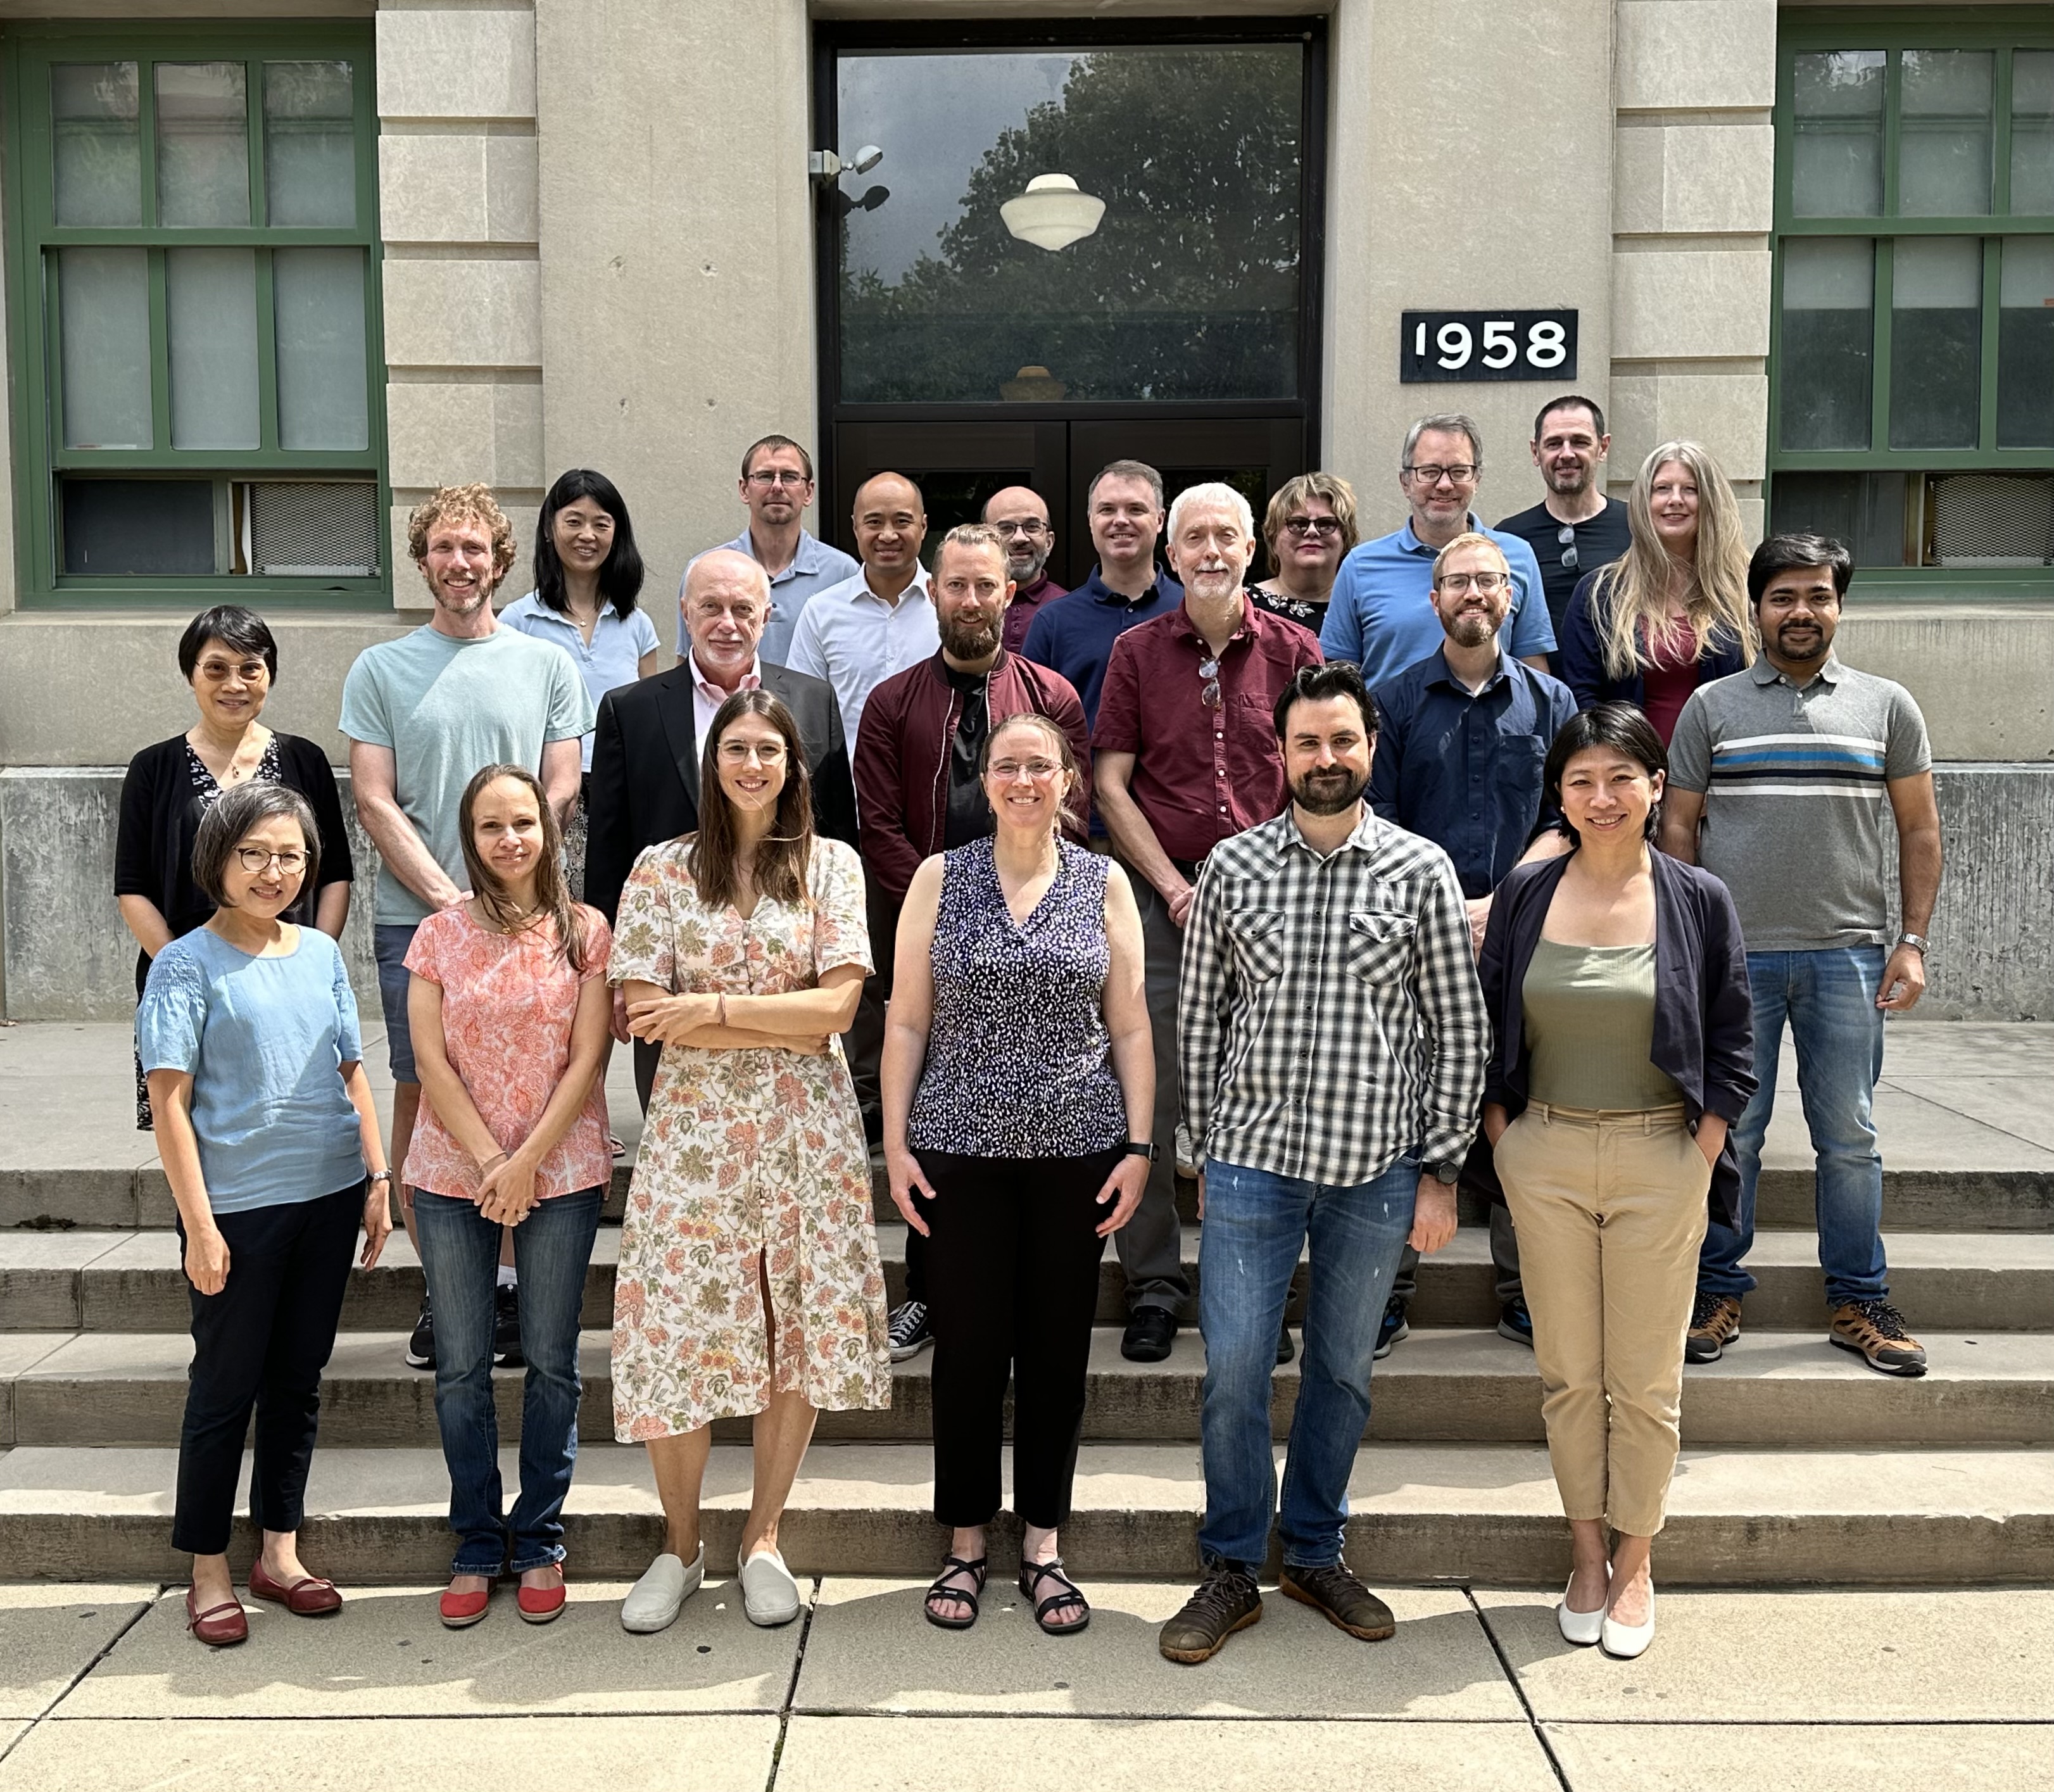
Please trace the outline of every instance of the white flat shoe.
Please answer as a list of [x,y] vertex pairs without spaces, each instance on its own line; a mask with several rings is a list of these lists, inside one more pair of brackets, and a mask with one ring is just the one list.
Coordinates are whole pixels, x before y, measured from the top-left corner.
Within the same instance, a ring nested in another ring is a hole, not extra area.
[[663,1631],[676,1620],[684,1600],[698,1589],[703,1579],[705,1551],[703,1542],[689,1566],[673,1553],[659,1554],[626,1597],[620,1613],[623,1629],[635,1634],[650,1634]]
[[741,1566],[738,1577],[743,1591],[746,1615],[750,1622],[761,1627],[773,1628],[789,1623],[798,1616],[801,1604],[798,1584],[777,1551],[768,1550],[750,1557]]
[[1600,1640],[1604,1653],[1620,1660],[1632,1660],[1642,1655],[1652,1643],[1655,1626],[1654,1596],[1651,1588],[1647,1615],[1643,1625],[1631,1627],[1616,1621],[1607,1615],[1603,1621]]
[[1587,1613],[1575,1611],[1568,1605],[1568,1588],[1556,1609],[1558,1627],[1565,1641],[1583,1647],[1597,1644],[1600,1640],[1605,1616],[1603,1606]]

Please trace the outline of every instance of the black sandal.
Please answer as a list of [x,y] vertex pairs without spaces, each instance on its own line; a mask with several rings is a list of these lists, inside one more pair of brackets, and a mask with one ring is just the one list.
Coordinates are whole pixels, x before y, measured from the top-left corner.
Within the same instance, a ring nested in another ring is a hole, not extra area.
[[[1022,1562],[1019,1582],[1020,1591],[1030,1601],[1037,1600],[1042,1581],[1053,1575],[1064,1590],[1040,1599],[1034,1607],[1035,1622],[1045,1634],[1057,1636],[1080,1632],[1088,1626],[1092,1609],[1080,1589],[1066,1575],[1060,1557],[1040,1563]],[[1081,1608],[1081,1615],[1073,1622],[1059,1624],[1049,1622],[1048,1614],[1054,1609],[1072,1605]]]
[[[943,1571],[927,1589],[923,1606],[927,1621],[938,1627],[954,1630],[966,1630],[975,1624],[979,1609],[979,1596],[986,1583],[988,1558],[983,1557],[970,1561],[950,1555],[945,1558]],[[935,1602],[939,1597],[967,1604],[969,1617],[942,1616],[936,1611]],[[974,1590],[947,1585],[953,1574],[966,1572],[974,1578]]]

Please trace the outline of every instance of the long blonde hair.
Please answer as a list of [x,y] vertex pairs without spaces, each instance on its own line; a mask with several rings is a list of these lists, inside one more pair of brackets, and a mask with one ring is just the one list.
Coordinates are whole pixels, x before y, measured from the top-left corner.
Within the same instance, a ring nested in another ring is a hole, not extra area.
[[1664,630],[1674,561],[1655,530],[1651,494],[1659,469],[1672,462],[1682,466],[1694,480],[1698,493],[1698,532],[1685,597],[1686,609],[1694,636],[1694,657],[1702,658],[1714,644],[1737,644],[1744,664],[1753,664],[1756,652],[1746,582],[1749,553],[1732,487],[1710,451],[1694,442],[1678,439],[1659,445],[1645,458],[1634,480],[1629,498],[1630,546],[1623,558],[1600,570],[1593,592],[1592,618],[1600,636],[1605,670],[1610,679],[1624,679],[1649,666],[1648,636]]

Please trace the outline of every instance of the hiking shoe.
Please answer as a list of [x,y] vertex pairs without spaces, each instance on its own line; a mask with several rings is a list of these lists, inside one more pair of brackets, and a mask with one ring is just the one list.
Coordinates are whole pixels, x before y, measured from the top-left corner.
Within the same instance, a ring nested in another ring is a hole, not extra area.
[[908,1300],[891,1312],[887,1324],[890,1361],[898,1362],[911,1360],[934,1342],[927,1303]]
[[1390,1608],[1366,1588],[1343,1562],[1325,1566],[1308,1567],[1285,1564],[1281,1572],[1279,1589],[1289,1597],[1320,1612],[1332,1624],[1364,1641],[1386,1640],[1395,1635],[1395,1617]]
[[1907,1378],[1922,1376],[1926,1372],[1926,1357],[1922,1347],[1909,1333],[1901,1313],[1885,1300],[1875,1298],[1843,1303],[1832,1313],[1828,1336],[1832,1345],[1860,1355],[1870,1367],[1886,1374]]
[[1375,1360],[1380,1360],[1388,1356],[1395,1344],[1410,1336],[1405,1304],[1394,1294],[1387,1301],[1373,1354]]
[[405,1349],[403,1359],[407,1365],[415,1369],[432,1370],[436,1365],[433,1313],[428,1299],[424,1296],[415,1324]]
[[517,1285],[502,1285],[495,1288],[495,1317],[493,1348],[494,1366],[503,1368],[523,1367]]
[[1533,1327],[1530,1313],[1522,1296],[1517,1296],[1503,1304],[1496,1329],[1499,1337],[1531,1349],[1533,1345]]
[[1201,1585],[1178,1613],[1163,1625],[1158,1640],[1161,1654],[1171,1661],[1194,1664],[1204,1662],[1217,1653],[1230,1635],[1259,1621],[1263,1613],[1260,1591],[1253,1577],[1233,1564],[1219,1563],[1209,1568]]
[[1701,1365],[1719,1361],[1725,1347],[1741,1337],[1741,1303],[1737,1297],[1716,1295],[1700,1290],[1696,1294],[1685,1342],[1685,1362]]

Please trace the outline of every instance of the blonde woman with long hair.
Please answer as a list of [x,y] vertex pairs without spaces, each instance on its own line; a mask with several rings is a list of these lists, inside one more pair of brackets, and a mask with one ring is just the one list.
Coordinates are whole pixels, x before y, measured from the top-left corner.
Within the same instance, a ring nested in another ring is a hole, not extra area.
[[1564,676],[1583,710],[1607,700],[1630,703],[1644,711],[1666,746],[1684,703],[1698,685],[1739,672],[1753,662],[1756,651],[1745,581],[1749,553],[1732,487],[1711,454],[1698,443],[1678,439],[1657,447],[1642,463],[1628,498],[1630,545],[1622,557],[1579,581],[1564,616],[1561,647]]

